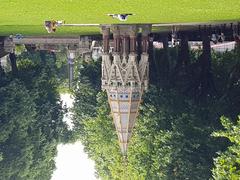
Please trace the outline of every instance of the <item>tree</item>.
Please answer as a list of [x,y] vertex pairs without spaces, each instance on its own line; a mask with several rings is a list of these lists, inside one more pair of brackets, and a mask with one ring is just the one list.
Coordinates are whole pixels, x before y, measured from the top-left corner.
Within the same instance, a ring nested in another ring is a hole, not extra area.
[[212,134],[214,137],[218,137],[227,138],[231,143],[231,144],[226,151],[218,153],[218,157],[214,159],[213,178],[216,179],[231,179],[236,180],[240,178],[240,116],[238,116],[238,118],[234,124],[230,119],[223,116],[221,118],[221,122],[225,130],[217,131]]
[[16,62],[16,58],[17,58],[15,54],[16,53],[10,53],[9,56],[11,62],[12,72],[14,76],[17,76],[18,70]]
[[[78,78],[78,82],[77,87],[74,92],[76,99],[74,106],[74,113],[75,135],[84,143],[86,151],[96,164],[98,175],[104,179],[208,179],[212,177],[213,159],[218,151],[225,151],[229,144],[227,140],[220,140],[211,136],[212,132],[222,128],[218,120],[220,115],[226,115],[230,117],[235,117],[239,112],[239,101],[240,87],[238,82],[238,71],[234,71],[234,81],[230,81],[230,75],[238,60],[238,56],[235,51],[227,52],[221,54],[213,52],[211,54],[209,47],[209,39],[205,39],[204,52],[200,51],[190,51],[190,61],[184,65],[184,74],[181,68],[180,73],[175,73],[175,68],[178,61],[177,56],[176,49],[169,49],[169,55],[168,62],[163,64],[166,53],[162,51],[155,51],[155,60],[159,62],[156,68],[165,77],[157,77],[152,83],[149,89],[145,94],[130,143],[128,150],[128,156],[127,161],[122,158],[117,143],[117,136],[112,121],[107,103],[107,96],[103,93],[97,93],[101,89],[95,85],[100,83],[100,64],[96,67],[92,64],[81,64],[82,69]],[[216,84],[217,92],[213,91],[211,83]],[[234,82],[232,88],[228,88],[229,82]],[[211,72],[212,77],[208,76]]]
[[61,142],[65,142],[65,132],[67,132],[67,125],[62,121],[63,117],[63,111],[59,95],[57,91],[58,82],[55,73],[56,69],[54,63],[47,58],[52,57],[46,54],[46,62],[42,63],[38,54],[37,54],[24,55],[30,59],[20,57],[19,55],[17,63],[18,72],[17,76],[5,73],[5,75],[0,77],[0,96],[1,100],[0,111],[1,134],[0,143],[0,177],[3,179],[50,179],[54,169],[55,169],[55,158],[57,151],[57,145]]
[[34,125],[36,113],[35,105],[28,92],[21,82],[16,80],[11,82],[7,85],[0,88],[0,96],[1,100],[0,109],[0,124],[1,122],[0,131],[0,145],[1,143],[0,150],[1,157],[0,166],[0,175],[2,179],[10,179],[14,177],[20,179],[24,179],[30,172],[29,166],[33,163],[31,160],[33,157],[33,152],[32,137],[28,135],[28,131],[30,127]]
[[[101,67],[99,62],[94,62],[94,61],[87,63],[82,60],[76,61],[80,63],[76,64],[76,70],[77,74],[74,76],[76,77],[75,81],[74,96],[75,96],[74,111],[76,114],[75,118],[79,119],[89,117],[96,117],[97,105],[97,100],[96,98],[101,86],[100,81],[100,75],[101,75],[100,71]],[[76,123],[82,122],[80,121],[76,121]]]

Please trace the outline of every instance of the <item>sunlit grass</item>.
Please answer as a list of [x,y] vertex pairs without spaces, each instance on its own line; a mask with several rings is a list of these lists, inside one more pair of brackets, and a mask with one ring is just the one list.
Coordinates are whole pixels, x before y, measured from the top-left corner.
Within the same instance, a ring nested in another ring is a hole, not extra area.
[[[109,13],[127,13],[131,12],[137,15],[130,17],[127,23],[162,23],[185,22],[202,22],[226,20],[240,20],[240,0],[220,0],[216,1],[210,0],[166,0],[97,0],[20,0],[1,0],[0,7],[0,34],[13,34],[17,33],[28,34],[46,34],[46,33],[43,27],[43,21],[49,19],[63,19],[68,23],[98,23],[102,24],[113,23],[120,23],[116,20],[112,19],[105,14]],[[66,27],[58,31],[57,34],[85,34],[86,32],[95,33],[99,33],[98,28],[84,28],[76,27],[72,28]]]

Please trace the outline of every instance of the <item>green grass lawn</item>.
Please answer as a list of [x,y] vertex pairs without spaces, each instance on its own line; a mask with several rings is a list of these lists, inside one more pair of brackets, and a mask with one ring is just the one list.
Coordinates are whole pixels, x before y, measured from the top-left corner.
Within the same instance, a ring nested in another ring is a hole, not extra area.
[[[118,23],[120,22],[105,15],[111,13],[133,13],[137,15],[130,17],[126,23],[161,23],[198,22],[221,21],[227,21],[240,20],[240,0],[0,0],[0,35],[6,35],[19,33],[23,34],[34,35],[47,34],[43,26],[44,19],[45,20],[53,19],[58,20],[64,19],[68,23],[96,23],[105,24]],[[58,30],[57,34],[61,35],[74,34],[99,33],[99,29],[90,27],[65,27]]]

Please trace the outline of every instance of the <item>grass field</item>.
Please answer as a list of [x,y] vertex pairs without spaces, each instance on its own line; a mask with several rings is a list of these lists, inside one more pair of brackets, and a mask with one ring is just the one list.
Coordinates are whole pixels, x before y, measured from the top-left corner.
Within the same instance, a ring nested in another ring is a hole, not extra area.
[[[68,23],[98,23],[102,24],[119,23],[118,21],[110,18],[105,14],[112,13],[132,13],[137,14],[128,19],[127,23],[167,23],[192,22],[227,21],[240,20],[240,0],[0,0],[0,35],[6,35],[19,33],[23,34],[34,35],[47,34],[43,26],[44,20],[54,19],[59,20],[64,19]],[[77,34],[98,33],[100,29],[89,27],[65,27],[58,30],[57,34],[61,35],[72,34]]]

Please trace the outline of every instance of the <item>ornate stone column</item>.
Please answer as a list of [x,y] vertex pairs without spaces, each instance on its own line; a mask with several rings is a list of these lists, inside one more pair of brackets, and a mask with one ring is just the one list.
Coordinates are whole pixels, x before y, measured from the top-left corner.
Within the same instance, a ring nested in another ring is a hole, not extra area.
[[123,38],[123,44],[122,42],[123,46],[123,54],[127,56],[129,53],[129,36],[128,35],[124,35]]
[[137,28],[135,27],[131,27],[130,31],[129,29],[130,39],[130,53],[136,53],[136,40]]
[[134,35],[135,36],[130,36],[130,51],[131,53],[135,53],[136,49],[136,36]]
[[68,50],[67,54],[68,64],[69,81],[69,88],[73,87],[72,86],[72,84],[74,77],[74,63],[75,55],[75,51]]
[[142,53],[147,53],[148,49],[148,36],[142,36]]
[[112,33],[113,31],[114,45],[114,51],[115,53],[119,53],[120,51],[120,44],[121,40],[119,27],[115,26],[113,26]]
[[[123,155],[127,155],[128,144],[130,140],[135,122],[137,117],[140,103],[141,103],[142,95],[148,86],[149,66],[148,62],[147,45],[145,45],[146,53],[141,54],[141,60],[137,62],[136,43],[136,36],[139,29],[139,25],[112,25],[111,30],[113,34],[114,42],[114,53],[112,54],[113,58],[108,54],[102,54],[102,89],[107,91],[108,96],[108,100],[111,110],[112,117],[117,131],[120,148]],[[143,34],[148,38],[148,33]],[[148,39],[146,39],[144,43],[146,44]]]
[[110,28],[108,27],[103,26],[102,29],[103,44],[103,52],[105,53],[109,53],[109,40],[110,32]]
[[149,39],[149,35],[151,31],[151,25],[146,25],[142,27],[142,53],[146,53],[148,52],[148,48],[149,44],[148,45],[149,41],[148,43]]

